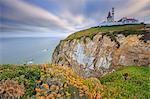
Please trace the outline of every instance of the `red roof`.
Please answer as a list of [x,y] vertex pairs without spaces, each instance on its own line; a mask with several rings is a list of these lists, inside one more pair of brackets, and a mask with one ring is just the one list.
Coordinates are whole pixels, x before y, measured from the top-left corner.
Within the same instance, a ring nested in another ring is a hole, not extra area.
[[127,20],[135,20],[137,19],[131,18],[127,18]]

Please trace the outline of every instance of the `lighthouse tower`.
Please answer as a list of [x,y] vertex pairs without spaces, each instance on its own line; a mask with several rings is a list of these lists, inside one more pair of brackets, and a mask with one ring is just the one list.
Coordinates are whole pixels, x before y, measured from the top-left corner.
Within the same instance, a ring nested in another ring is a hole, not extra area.
[[108,12],[107,21],[109,23],[114,22],[114,9],[113,7],[111,13],[110,11]]
[[114,23],[114,6],[112,9],[112,20]]

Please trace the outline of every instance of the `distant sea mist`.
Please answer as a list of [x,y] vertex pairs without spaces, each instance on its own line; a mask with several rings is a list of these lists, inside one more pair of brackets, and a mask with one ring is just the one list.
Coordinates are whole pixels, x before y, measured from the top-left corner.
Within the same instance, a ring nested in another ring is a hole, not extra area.
[[58,44],[61,39],[64,39],[60,37],[16,37],[8,38],[4,37],[6,38],[0,38],[0,64],[37,64],[50,63],[51,61],[51,57],[53,52],[55,48]]

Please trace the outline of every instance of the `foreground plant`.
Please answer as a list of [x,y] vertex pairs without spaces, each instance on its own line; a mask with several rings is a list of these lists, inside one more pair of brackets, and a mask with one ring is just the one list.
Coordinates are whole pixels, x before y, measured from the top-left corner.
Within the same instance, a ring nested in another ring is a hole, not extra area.
[[5,81],[0,81],[0,99],[16,99],[17,97],[17,99],[24,95],[25,91],[25,89],[24,85],[19,85],[16,81],[10,80],[3,80]]

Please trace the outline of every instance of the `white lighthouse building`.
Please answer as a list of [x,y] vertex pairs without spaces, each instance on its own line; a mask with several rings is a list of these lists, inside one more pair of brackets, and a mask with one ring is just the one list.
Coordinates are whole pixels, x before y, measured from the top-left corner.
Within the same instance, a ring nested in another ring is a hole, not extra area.
[[107,18],[107,22],[114,22],[114,8],[112,8],[112,12],[109,11],[108,14]]
[[132,24],[139,24],[144,23],[136,19],[132,18],[124,17],[117,21],[115,21],[114,16],[115,18],[114,14],[115,16],[114,8],[111,9],[113,10],[108,12],[107,21],[102,22],[100,25],[101,26],[108,26],[119,25]]

